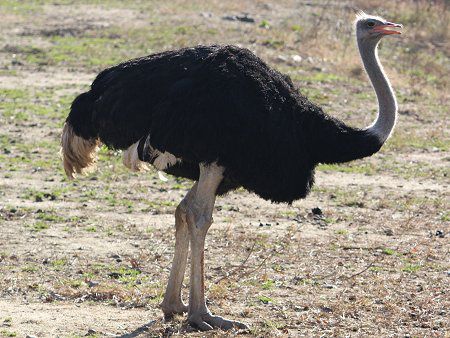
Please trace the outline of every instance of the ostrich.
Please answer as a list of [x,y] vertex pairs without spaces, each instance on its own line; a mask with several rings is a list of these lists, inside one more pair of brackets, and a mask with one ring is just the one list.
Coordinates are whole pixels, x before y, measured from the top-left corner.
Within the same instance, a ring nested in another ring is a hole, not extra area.
[[[169,280],[161,307],[166,319],[188,312],[188,323],[202,330],[239,328],[246,329],[246,324],[212,315],[205,302],[204,283],[204,248],[206,234],[212,223],[212,215],[216,196],[241,187],[273,202],[290,202],[306,197],[313,184],[315,166],[320,163],[342,163],[369,156],[377,152],[390,135],[396,122],[397,106],[395,95],[378,59],[377,46],[383,35],[400,34],[401,25],[359,12],[355,21],[357,42],[362,61],[376,94],[379,107],[377,118],[373,124],[363,129],[353,128],[324,113],[322,109],[300,94],[288,77],[271,68],[249,50],[233,46],[200,46],[155,54],[125,62],[102,71],[92,83],[90,90],[78,96],[73,102],[63,130],[62,139],[62,151],[65,173],[71,178],[95,164],[97,146],[102,143],[111,148],[124,150],[124,164],[134,170],[143,170],[151,163],[157,170],[196,181],[175,210],[175,249]],[[189,248],[191,253],[189,304],[183,302],[181,293]]]

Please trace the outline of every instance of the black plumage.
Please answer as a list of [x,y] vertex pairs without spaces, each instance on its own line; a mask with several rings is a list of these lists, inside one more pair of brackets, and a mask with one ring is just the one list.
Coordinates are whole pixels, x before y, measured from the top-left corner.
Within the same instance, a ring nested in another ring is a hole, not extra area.
[[226,168],[224,180],[219,188],[220,194],[240,186],[254,192],[263,198],[278,202],[291,202],[307,195],[313,183],[315,166],[319,163],[334,163],[345,162],[370,155],[378,151],[382,143],[376,136],[364,130],[349,127],[324,113],[321,108],[312,103],[295,88],[290,78],[269,67],[249,50],[233,46],[199,46],[195,47],[170,51],[132,60],[107,69],[100,73],[93,83],[90,90],[76,98],[67,120],[77,135],[87,139],[98,138],[110,148],[125,149],[139,140],[139,156],[141,160],[150,160],[146,156],[149,150],[144,142],[149,138],[151,147],[162,152],[167,151],[183,161],[167,169],[167,173],[198,180],[199,171],[198,164],[215,162]]

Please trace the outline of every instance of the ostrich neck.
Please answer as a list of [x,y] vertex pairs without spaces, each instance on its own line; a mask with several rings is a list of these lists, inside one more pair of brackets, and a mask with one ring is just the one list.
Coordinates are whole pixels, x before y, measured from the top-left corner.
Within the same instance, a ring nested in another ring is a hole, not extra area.
[[390,135],[395,125],[397,110],[397,104],[395,95],[379,61],[377,48],[378,44],[361,40],[358,40],[358,45],[361,57],[366,71],[369,77],[376,94],[379,106],[377,118],[366,130],[376,135],[381,142],[385,142]]

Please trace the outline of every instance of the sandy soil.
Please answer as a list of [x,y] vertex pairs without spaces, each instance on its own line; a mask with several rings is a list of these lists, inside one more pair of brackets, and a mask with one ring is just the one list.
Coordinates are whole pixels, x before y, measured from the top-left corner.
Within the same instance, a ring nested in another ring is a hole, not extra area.
[[[209,19],[209,29],[219,31],[205,41],[236,41],[251,48],[278,67],[303,67],[302,77],[317,72],[309,61],[299,64],[282,61],[299,52],[290,45],[292,29],[281,26],[296,16],[314,18],[323,12],[323,8],[286,1],[243,5],[238,1],[223,2],[213,1],[210,8],[176,3],[157,6],[139,2],[127,9],[122,5],[50,4],[29,8],[0,3],[0,89],[6,97],[0,99],[1,154],[0,176],[0,336],[37,337],[133,337],[183,335],[198,336],[221,336],[238,334],[215,331],[207,334],[196,332],[180,316],[171,322],[164,322],[159,307],[168,276],[173,250],[173,215],[175,208],[192,183],[172,178],[162,183],[155,173],[143,174],[130,173],[120,165],[120,154],[103,149],[97,172],[73,182],[65,179],[59,163],[58,148],[60,129],[72,98],[91,83],[101,65],[90,65],[80,54],[80,62],[49,64],[33,62],[31,46],[46,51],[62,43],[53,36],[81,38],[126,32],[136,40],[135,30],[145,29],[151,20],[162,29],[165,21],[179,27],[175,42],[171,38],[155,44],[166,48],[198,41],[190,29]],[[431,145],[415,147],[399,144],[399,150],[392,146],[379,155],[343,168],[322,168],[317,173],[315,189],[309,198],[289,206],[271,204],[241,189],[217,200],[214,225],[208,237],[206,254],[208,302],[213,312],[249,323],[252,329],[243,335],[264,337],[281,336],[404,336],[443,337],[449,334],[449,280],[448,151]],[[413,115],[402,115],[399,124],[421,136],[438,132],[435,122],[449,119],[429,102],[423,102],[424,118],[431,122],[424,125]],[[363,98],[349,96],[348,104],[356,113],[349,117],[354,124],[368,120],[364,109],[374,97]],[[286,45],[280,49],[273,48],[277,39],[257,25],[267,19],[285,35]],[[255,25],[223,20],[223,16],[246,12],[258,20]],[[316,59],[322,72],[339,67],[324,54]],[[313,82],[309,85],[326,93],[334,84]],[[331,6],[345,14],[352,1]],[[344,107],[331,101],[324,104],[332,111],[339,111]],[[347,95],[355,88],[340,86],[341,95]],[[266,40],[261,42],[246,37],[261,34]],[[306,30],[319,22],[312,20],[304,23]],[[305,12],[292,14],[300,4]],[[28,119],[14,113],[22,111],[28,114]],[[184,293],[190,283],[186,277]],[[439,97],[445,102],[447,93]]]

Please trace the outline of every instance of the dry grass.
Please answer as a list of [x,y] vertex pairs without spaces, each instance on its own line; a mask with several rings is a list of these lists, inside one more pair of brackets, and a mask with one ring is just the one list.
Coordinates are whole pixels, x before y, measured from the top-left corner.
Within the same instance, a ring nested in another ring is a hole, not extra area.
[[[343,166],[320,166],[316,187],[308,199],[288,205],[273,205],[240,190],[218,200],[214,223],[207,240],[207,290],[209,306],[214,313],[248,322],[252,328],[248,336],[270,337],[275,336],[396,336],[439,337],[448,335],[449,283],[448,204],[449,116],[449,10],[447,1],[385,1],[381,9],[379,1],[217,1],[107,1],[24,1],[0,0],[0,210],[0,336],[60,336],[65,337],[122,335],[147,336],[206,336],[190,329],[182,317],[164,323],[158,305],[162,298],[173,252],[173,212],[192,182],[172,178],[162,183],[155,174],[130,173],[121,163],[121,153],[100,148],[98,171],[70,183],[65,177],[58,153],[63,122],[74,96],[86,88],[100,69],[119,61],[157,51],[204,43],[234,43],[251,49],[277,69],[289,74],[302,91],[327,111],[353,125],[368,125],[376,110],[375,98],[361,68],[352,33],[353,9],[360,8],[406,25],[402,37],[383,40],[380,56],[398,94],[400,112],[397,130],[379,155]],[[255,23],[224,20],[223,16],[249,13]],[[223,332],[212,332],[208,336],[225,336]]]

